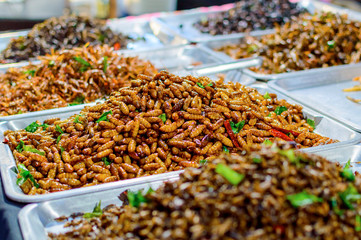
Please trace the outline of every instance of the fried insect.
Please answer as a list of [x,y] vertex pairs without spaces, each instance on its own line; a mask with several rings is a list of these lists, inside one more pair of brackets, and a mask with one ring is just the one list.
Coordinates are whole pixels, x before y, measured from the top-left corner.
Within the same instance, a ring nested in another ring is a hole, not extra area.
[[[51,179],[60,183],[53,188],[44,182],[35,192],[39,194],[73,188],[91,186],[101,183],[179,170],[191,166],[197,166],[201,160],[210,160],[222,152],[237,153],[254,148],[259,148],[265,140],[273,141],[278,140],[293,141],[299,148],[316,146],[336,142],[333,140],[316,134],[304,118],[301,106],[288,103],[284,100],[279,100],[273,93],[271,99],[267,99],[255,89],[244,86],[238,83],[224,83],[223,79],[213,82],[205,77],[196,78],[191,76],[180,77],[161,71],[152,78],[145,75],[137,75],[137,83],[113,93],[105,102],[92,107],[85,107],[80,113],[67,119],[47,121],[49,125],[46,129],[39,125],[33,133],[25,130],[7,131],[5,136],[17,162],[22,163],[34,174],[35,181]],[[183,88],[181,100],[171,91],[165,91],[170,84],[182,84]],[[193,90],[196,86],[209,86],[206,96]],[[35,149],[45,156],[23,150],[20,144],[20,139],[26,149]],[[220,115],[219,119],[208,118],[207,113],[216,113]],[[242,105],[245,110],[233,110],[230,105]],[[79,123],[83,128],[71,128]],[[27,194],[32,189],[27,186]],[[60,135],[59,129],[65,132]],[[125,111],[124,103],[129,111]],[[177,112],[173,109],[177,104]],[[150,89],[155,89],[151,94]],[[75,119],[80,120],[75,124]]]

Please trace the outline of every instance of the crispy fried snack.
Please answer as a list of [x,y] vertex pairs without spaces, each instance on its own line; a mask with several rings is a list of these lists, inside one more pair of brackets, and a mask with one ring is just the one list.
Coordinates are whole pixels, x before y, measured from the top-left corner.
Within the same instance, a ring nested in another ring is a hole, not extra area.
[[191,76],[179,77],[163,71],[152,77],[139,74],[137,79],[131,81],[131,86],[121,88],[118,92],[114,92],[105,103],[85,108],[79,114],[63,120],[51,119],[44,122],[46,125],[35,122],[24,130],[5,132],[5,136],[18,164],[24,164],[33,175],[41,187],[34,192],[44,193],[94,185],[107,182],[144,176],[198,166],[200,161],[212,159],[223,151],[232,153],[247,150],[252,146],[260,148],[264,140],[273,141],[282,139],[291,142],[301,148],[332,143],[336,141],[313,132],[313,128],[304,119],[301,106],[277,99],[275,94],[262,95],[255,89],[244,86],[238,83],[225,83],[221,80],[214,82],[205,77],[196,78]]

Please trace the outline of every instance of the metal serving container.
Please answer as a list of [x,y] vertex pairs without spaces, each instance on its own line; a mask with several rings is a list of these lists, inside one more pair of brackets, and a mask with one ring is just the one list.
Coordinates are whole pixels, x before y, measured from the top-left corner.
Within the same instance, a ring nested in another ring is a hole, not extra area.
[[[361,68],[361,63],[357,63],[355,64],[349,64],[333,66],[325,68],[317,68],[291,72],[274,74],[266,74],[258,73],[249,69],[244,69],[242,72],[246,75],[252,78],[262,81],[267,81],[286,78],[294,78],[302,76],[306,74],[309,76],[321,74],[326,74],[331,71],[334,72],[341,71],[339,72],[345,73],[349,71],[355,71],[353,70]],[[237,38],[232,38],[221,40],[213,40],[206,42],[202,43],[202,46],[209,49],[209,50],[213,50],[215,55],[220,58],[225,62],[233,61],[235,60],[228,55],[222,52],[215,51],[214,49],[231,44],[236,44],[243,40],[243,37],[239,37]],[[261,66],[261,63],[257,66]]]
[[[198,43],[213,40],[220,40],[244,37],[245,35],[258,36],[273,33],[274,29],[251,31],[249,34],[245,33],[237,33],[222,35],[214,35],[203,33],[194,26],[195,23],[212,15],[228,11],[229,10],[222,10],[202,12],[201,10],[197,9],[178,14],[171,14],[155,18],[151,20],[150,25],[155,35],[160,39],[168,43],[177,44],[188,42]],[[312,0],[300,0],[297,4],[312,13],[316,11],[328,11],[349,14],[352,19],[361,19],[360,15],[353,11],[334,5]],[[235,6],[230,4],[230,8]]]
[[358,171],[360,174],[361,166],[361,144],[357,145],[352,145],[329,149],[327,150],[318,150],[312,151],[310,152],[324,157],[330,161],[333,162],[337,162],[341,164],[341,165],[345,165],[350,159],[351,167],[354,171]]
[[[129,36],[129,38],[134,41],[129,41],[127,45],[127,49],[144,49],[157,48],[163,46],[168,43],[164,38],[162,43],[153,33],[148,20],[139,18],[127,19],[129,18],[120,18],[118,19],[112,19],[107,21],[107,25],[115,32],[124,34]],[[21,36],[25,36],[30,30],[22,30],[24,31],[6,32],[0,32],[0,52],[5,49],[8,44],[12,38],[17,38]],[[0,64],[0,66],[5,65],[9,65],[7,64]]]
[[344,92],[343,89],[348,88],[355,85],[357,83],[351,80],[355,77],[361,76],[361,64],[356,64],[356,65],[332,67],[322,71],[312,72],[305,72],[299,75],[275,80],[268,83],[271,88],[276,90],[299,102],[303,105],[316,110],[325,115],[337,120],[343,124],[357,131],[361,132],[361,104],[354,103],[345,97],[348,96],[361,99],[361,92]]
[[[226,75],[226,80],[233,81],[240,81],[244,84],[248,85],[256,81],[252,78],[247,76],[241,76],[241,72],[236,69],[252,66],[259,64],[260,58],[251,58],[235,61],[232,62],[237,64],[232,66],[232,63],[222,63],[223,61],[215,54],[207,48],[200,46],[190,46],[185,45],[181,46],[176,46],[162,47],[151,50],[139,50],[133,51],[127,50],[119,51],[119,54],[126,56],[138,56],[139,58],[148,60],[154,64],[157,69],[162,70],[167,70],[172,73],[179,74],[189,74],[194,72],[197,73],[197,70],[204,69],[202,74],[213,78],[217,77],[211,72],[217,72],[222,71],[219,69],[230,70],[234,69],[236,71],[229,71]],[[59,108],[6,116],[0,116],[0,121],[8,121],[18,119],[22,119],[30,117],[35,117],[48,116],[54,113],[61,113],[78,111],[89,105],[93,105],[96,103],[90,103],[88,104],[84,104]],[[11,64],[12,67],[21,67],[29,63],[25,62]],[[0,66],[0,74],[8,69],[8,66]],[[99,100],[96,102],[100,102],[104,100]],[[230,64],[232,68],[228,68]]]
[[[143,189],[147,191],[149,187],[155,188],[159,187],[162,183],[161,181],[154,181],[154,182],[143,184],[137,184],[127,187],[77,196],[59,200],[55,200],[37,204],[31,204],[24,207],[19,213],[18,218],[22,234],[25,240],[46,240],[48,233],[60,233],[71,229],[67,229],[63,227],[64,222],[58,222],[53,219],[63,216],[69,216],[73,213],[78,212],[91,212],[95,204],[101,201],[102,207],[113,204],[120,206],[124,203],[117,198],[121,193],[127,190],[136,191]],[[322,156],[333,162],[337,162],[343,165],[350,159],[352,168],[355,171],[359,171],[361,160],[361,145],[350,145],[337,148],[327,149],[311,152]],[[174,181],[179,178],[175,177],[169,180]]]
[[[147,191],[150,187],[154,190],[163,184],[163,181],[159,180],[155,180],[147,183],[137,183],[123,187],[106,191],[102,191],[92,192],[88,194],[70,197],[70,198],[49,201],[37,204],[31,204],[24,207],[19,213],[18,218],[21,230],[24,240],[44,240],[48,239],[47,234],[51,232],[54,233],[60,233],[68,230],[63,226],[64,222],[58,222],[53,219],[63,216],[68,216],[75,212],[92,212],[95,204],[101,201],[101,207],[103,208],[108,205],[113,204],[120,206],[124,203],[117,197],[123,192],[128,190],[131,191],[135,191],[142,190]],[[178,175],[173,178],[169,178],[168,181],[174,181],[178,179]]]
[[[40,202],[49,200],[62,198],[109,189],[117,188],[121,186],[127,186],[135,182],[146,182],[155,179],[161,178],[165,180],[178,174],[178,172],[168,173],[135,179],[125,180],[88,187],[41,195],[35,195],[31,196],[25,194],[21,191],[20,187],[16,185],[17,174],[15,172],[16,167],[14,158],[8,145],[0,144],[0,168],[5,194],[12,200],[20,202]],[[316,128],[315,132],[328,137],[339,140],[340,142],[327,145],[304,149],[301,150],[306,151],[312,151],[332,148],[341,146],[354,144],[361,141],[361,134],[350,129],[330,118],[321,115],[306,107],[304,110],[305,117],[313,119],[316,124]],[[67,113],[55,114],[48,116],[32,117],[0,123],[0,141],[4,141],[4,132],[7,130],[15,130],[22,129],[31,123],[37,120],[43,121],[43,120],[54,117],[59,117],[63,119],[71,115],[77,113],[75,112]],[[290,102],[296,103],[280,93],[273,91],[264,84],[262,85],[253,85],[259,92],[263,94],[267,91],[277,93],[279,98],[283,98]]]

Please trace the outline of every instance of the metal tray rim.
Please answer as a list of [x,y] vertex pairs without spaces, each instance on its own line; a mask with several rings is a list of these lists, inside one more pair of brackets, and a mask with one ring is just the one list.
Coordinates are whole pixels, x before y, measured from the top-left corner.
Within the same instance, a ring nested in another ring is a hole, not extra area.
[[[273,90],[275,90],[296,101],[302,104],[302,105],[314,110],[317,111],[323,115],[328,117],[352,129],[358,132],[361,132],[361,127],[354,123],[346,119],[341,116],[333,116],[335,115],[329,113],[321,108],[316,108],[302,99],[303,98],[293,96],[290,92],[277,85],[278,81],[283,79],[277,79],[268,83],[268,86]],[[361,63],[357,65],[361,67]]]

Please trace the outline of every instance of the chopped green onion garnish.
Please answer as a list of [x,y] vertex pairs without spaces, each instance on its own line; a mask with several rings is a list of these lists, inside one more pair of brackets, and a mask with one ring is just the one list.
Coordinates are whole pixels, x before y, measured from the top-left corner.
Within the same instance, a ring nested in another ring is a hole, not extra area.
[[303,191],[300,193],[289,195],[286,196],[287,200],[289,200],[292,206],[297,208],[298,207],[304,206],[318,202],[323,202],[323,199],[311,194],[309,194],[305,191]]
[[85,97],[81,95],[79,96],[77,96],[72,103],[69,104],[69,106],[80,105],[80,104],[84,104]]
[[257,163],[257,164],[262,162],[262,158],[253,158],[252,161],[253,159],[253,163]]
[[339,193],[339,196],[347,208],[353,210],[355,209],[353,205],[352,206],[352,202],[354,202],[361,199],[361,195],[358,193],[356,188],[351,184],[349,184],[348,188],[344,191]]
[[107,69],[108,65],[108,61],[107,63],[108,59],[108,58],[106,55],[103,59],[103,72],[105,73]]
[[142,204],[140,203],[144,203],[148,202],[148,200],[143,194],[141,190],[137,191],[139,192],[132,192],[128,191],[127,195],[128,199],[130,205],[134,207],[138,207]]
[[241,174],[235,171],[226,165],[222,164],[217,164],[215,172],[221,175],[233,185],[238,185],[244,178],[245,177],[244,174]]
[[24,129],[28,132],[34,133],[40,125],[36,122],[33,122]]
[[245,124],[245,120],[243,120],[237,123],[235,123],[232,121],[229,122],[233,132],[235,134],[239,133],[242,128],[243,128]]
[[82,121],[79,120],[79,117],[83,115],[80,114],[76,116],[74,122],[74,123],[78,123],[82,124]]
[[331,200],[331,205],[333,209],[333,210],[335,213],[336,214],[340,216],[343,215],[344,211],[345,210],[340,210],[337,203],[337,200],[334,196]]
[[357,231],[361,231],[361,219],[360,215],[356,215],[355,220],[355,230]]
[[87,70],[89,69],[87,68],[91,68],[91,64],[84,59],[85,58],[79,57],[75,56],[77,57],[73,57],[73,59],[80,63],[82,65],[79,70],[83,73],[84,72]]

